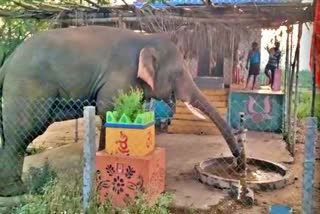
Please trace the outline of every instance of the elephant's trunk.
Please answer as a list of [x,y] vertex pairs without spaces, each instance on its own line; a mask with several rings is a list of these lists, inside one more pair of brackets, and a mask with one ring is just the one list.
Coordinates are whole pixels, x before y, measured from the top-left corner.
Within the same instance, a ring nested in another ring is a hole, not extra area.
[[201,91],[198,88],[192,96],[191,95],[190,105],[198,109],[208,116],[215,124],[219,130],[226,141],[233,155],[233,156],[237,157],[240,155],[240,151],[238,145],[230,127],[227,123],[221,116],[220,114],[215,107],[211,105],[209,101]]
[[[230,127],[227,123],[221,116],[220,114],[214,106],[212,106],[210,102],[195,84],[188,72],[184,72],[184,76],[177,80],[177,99],[184,101],[187,106],[191,106],[198,109],[209,117],[215,124],[219,130],[226,141],[234,157],[239,157],[240,153],[240,150],[235,138]],[[189,108],[192,112],[198,114],[194,110]]]

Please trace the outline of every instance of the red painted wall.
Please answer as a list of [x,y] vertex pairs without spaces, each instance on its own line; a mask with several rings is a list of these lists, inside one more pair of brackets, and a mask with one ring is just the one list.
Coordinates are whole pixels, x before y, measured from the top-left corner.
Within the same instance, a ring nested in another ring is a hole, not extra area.
[[[314,22],[313,39],[312,38],[311,52],[310,65],[312,72],[313,70],[313,62],[314,52],[314,48],[316,48],[316,78],[317,86],[320,87],[320,3],[319,1],[316,5],[315,18]],[[314,41],[316,37],[316,47],[314,47],[315,45]]]

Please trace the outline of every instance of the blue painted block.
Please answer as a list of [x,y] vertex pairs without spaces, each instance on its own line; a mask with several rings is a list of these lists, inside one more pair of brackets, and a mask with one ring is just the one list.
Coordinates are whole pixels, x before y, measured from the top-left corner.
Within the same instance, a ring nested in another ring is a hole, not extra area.
[[[173,115],[173,110],[168,104],[161,100],[153,100],[153,107],[152,109],[154,110],[155,116],[156,125],[160,124],[160,122],[164,120],[168,120],[172,119]],[[148,108],[149,110],[150,106],[149,102],[146,106],[147,110]]]
[[248,91],[232,91],[230,94],[229,108],[228,111],[228,120],[232,128],[237,129],[239,128],[239,112],[245,112],[245,127],[249,130],[255,131],[272,132],[281,132],[283,119],[283,103],[284,95],[280,93],[279,94],[273,93],[260,93]]
[[292,208],[288,207],[290,206],[282,205],[272,205],[270,209],[270,214],[291,214],[292,212]]

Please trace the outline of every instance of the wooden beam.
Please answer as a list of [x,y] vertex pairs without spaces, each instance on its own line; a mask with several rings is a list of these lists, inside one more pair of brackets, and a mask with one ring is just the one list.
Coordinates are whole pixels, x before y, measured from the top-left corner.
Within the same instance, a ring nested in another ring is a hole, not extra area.
[[90,0],[85,0],[85,1],[95,7],[100,9],[101,7],[101,6],[94,2]]
[[35,6],[36,5],[31,4],[21,1],[16,1],[14,0],[13,3],[23,8],[28,9],[35,10],[39,10],[39,7]]

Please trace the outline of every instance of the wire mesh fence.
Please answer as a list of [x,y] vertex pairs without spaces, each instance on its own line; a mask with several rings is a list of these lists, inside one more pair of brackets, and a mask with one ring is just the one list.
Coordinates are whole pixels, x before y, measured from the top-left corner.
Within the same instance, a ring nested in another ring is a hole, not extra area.
[[[312,187],[304,191],[304,186],[314,182],[310,173],[314,167],[314,155],[305,160],[304,142],[298,143],[294,160],[286,149],[287,145],[283,140],[282,126],[284,122],[282,97],[265,95],[255,96],[250,95],[245,97],[229,92],[218,92],[214,91],[210,93],[205,91],[204,96],[186,105],[179,101],[167,103],[161,100],[153,100],[145,106],[155,112],[155,125],[162,132],[168,132],[177,138],[186,139],[194,139],[195,144],[205,138],[191,134],[209,133],[213,144],[219,145],[222,149],[215,151],[210,149],[204,154],[214,158],[211,162],[204,162],[207,166],[201,165],[192,182],[201,182],[205,185],[216,187],[211,192],[231,189],[236,196],[240,196],[239,179],[245,175],[246,184],[250,190],[244,198],[251,200],[256,207],[281,203],[299,211],[311,200],[301,200]],[[83,110],[85,106],[105,106],[101,116],[105,118],[105,109],[112,109],[112,101],[101,103],[91,100],[57,99],[36,99],[21,98],[12,100],[2,100],[2,135],[0,159],[0,188],[1,196],[9,196],[24,191],[22,180],[23,174],[23,162],[26,168],[34,165],[39,166],[32,157],[30,148],[36,148],[37,142],[45,142],[47,151],[51,140],[66,139],[59,135],[71,134],[73,137],[67,143],[76,142],[76,136],[78,132],[79,142],[83,142],[84,129],[83,124]],[[69,167],[78,167],[80,179],[82,174],[82,152],[75,150],[76,162]],[[57,155],[56,165],[61,166],[66,163],[59,162],[59,158],[66,160],[63,153],[59,154],[63,149],[52,152],[51,158]],[[232,154],[246,159],[246,171],[241,170],[239,159],[233,159]],[[314,148],[315,131],[304,140],[313,142],[309,148]],[[67,176],[71,169],[66,165],[60,174]],[[244,112],[243,125],[246,130],[240,128],[240,112]],[[97,144],[98,144],[101,125],[96,125]],[[199,132],[190,131],[187,126],[192,127]],[[303,177],[303,170],[308,173],[309,177]],[[245,149],[245,157],[241,156],[244,147]],[[307,129],[316,128],[307,124]],[[161,146],[168,146],[164,142],[160,142]],[[56,131],[49,129],[56,125]],[[304,136],[304,130],[297,133]],[[244,146],[239,146],[240,140]],[[253,198],[251,190],[255,191]],[[199,150],[207,149],[199,147]],[[194,171],[191,167],[188,171]],[[52,132],[51,136],[46,133]],[[172,170],[169,164],[168,169]]]

